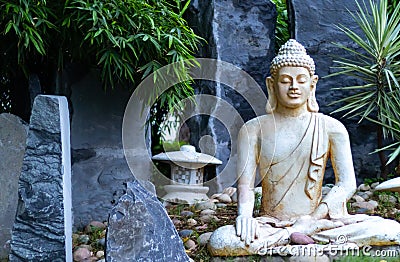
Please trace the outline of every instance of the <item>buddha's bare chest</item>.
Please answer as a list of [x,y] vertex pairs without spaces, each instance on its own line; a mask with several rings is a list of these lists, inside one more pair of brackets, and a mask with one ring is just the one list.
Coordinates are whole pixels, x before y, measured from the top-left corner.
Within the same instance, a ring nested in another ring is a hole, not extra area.
[[[306,135],[313,130],[308,130],[309,126],[309,121],[286,121],[284,122],[276,123],[275,128],[263,128],[260,142],[261,146],[260,162],[263,166],[268,165],[271,163],[278,162],[290,156],[294,151],[298,150],[302,150],[304,148],[311,148],[312,144],[311,139]],[[294,158],[293,161],[297,161]]]

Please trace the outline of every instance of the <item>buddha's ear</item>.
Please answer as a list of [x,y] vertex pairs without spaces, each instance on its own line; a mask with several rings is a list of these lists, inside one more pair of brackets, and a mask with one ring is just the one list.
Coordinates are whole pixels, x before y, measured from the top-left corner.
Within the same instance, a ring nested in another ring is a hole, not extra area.
[[319,110],[319,106],[317,102],[315,93],[316,91],[316,84],[318,81],[318,76],[316,75],[314,75],[311,80],[311,84],[310,88],[311,88],[310,96],[307,101],[307,107],[309,112],[318,112]]
[[267,114],[272,114],[276,107],[276,97],[274,89],[274,79],[271,77],[267,77],[266,80],[267,91],[268,97],[268,101],[266,105],[266,110]]

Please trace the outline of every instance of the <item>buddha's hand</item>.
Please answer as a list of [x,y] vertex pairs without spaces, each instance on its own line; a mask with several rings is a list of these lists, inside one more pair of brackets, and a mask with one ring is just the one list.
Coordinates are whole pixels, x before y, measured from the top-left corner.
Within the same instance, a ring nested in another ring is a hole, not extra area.
[[257,220],[250,216],[239,215],[236,219],[236,232],[237,236],[241,238],[241,240],[245,242],[246,245],[250,245],[259,235],[259,226]]

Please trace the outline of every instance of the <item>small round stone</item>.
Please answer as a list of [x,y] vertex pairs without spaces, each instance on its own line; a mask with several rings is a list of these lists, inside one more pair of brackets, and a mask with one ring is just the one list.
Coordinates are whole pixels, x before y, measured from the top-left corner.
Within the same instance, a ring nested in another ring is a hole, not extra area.
[[227,194],[222,194],[216,198],[218,199],[218,200],[223,203],[231,203],[232,201],[231,197]]
[[186,249],[189,250],[193,250],[195,249],[197,245],[196,244],[193,240],[189,239],[184,243]]
[[194,213],[190,211],[185,211],[187,210],[183,211],[182,211],[180,215],[183,217],[190,217],[194,215]]
[[78,243],[81,244],[86,244],[88,243],[90,239],[89,235],[80,235],[78,238]]
[[204,223],[208,223],[212,221],[219,222],[220,220],[219,218],[213,215],[207,215],[200,217],[200,220]]
[[96,256],[97,258],[101,258],[104,257],[104,253],[105,255],[104,251],[101,250],[96,252]]
[[183,238],[189,237],[193,234],[193,230],[185,229],[184,230],[180,230],[178,233],[179,236]]
[[202,211],[200,210],[210,209],[215,210],[217,208],[215,203],[211,201],[203,201],[205,202],[200,202],[195,205],[195,209]]
[[226,208],[227,206],[227,204],[223,203],[216,203],[216,207],[219,208]]
[[77,262],[84,261],[90,258],[92,254],[91,253],[87,248],[80,247],[74,251],[73,255],[74,261],[79,261]]
[[197,225],[197,221],[195,219],[191,218],[187,220],[187,224],[190,226],[196,226]]
[[210,215],[214,215],[216,212],[215,210],[207,209],[205,210],[204,210],[200,212],[200,216]]
[[371,189],[369,185],[363,184],[361,184],[358,188],[359,191],[367,191]]
[[210,238],[213,232],[209,232],[201,234],[198,238],[198,241],[200,246],[204,246],[208,244]]

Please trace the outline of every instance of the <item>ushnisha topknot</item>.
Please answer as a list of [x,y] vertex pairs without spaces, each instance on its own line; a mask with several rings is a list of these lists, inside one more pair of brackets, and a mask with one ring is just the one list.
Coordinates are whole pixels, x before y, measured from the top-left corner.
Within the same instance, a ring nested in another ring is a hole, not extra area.
[[279,50],[278,55],[272,60],[270,68],[271,77],[275,77],[278,70],[282,67],[286,66],[303,67],[307,68],[311,76],[313,76],[315,72],[315,65],[313,59],[306,53],[306,49],[299,43],[293,39],[289,39]]

